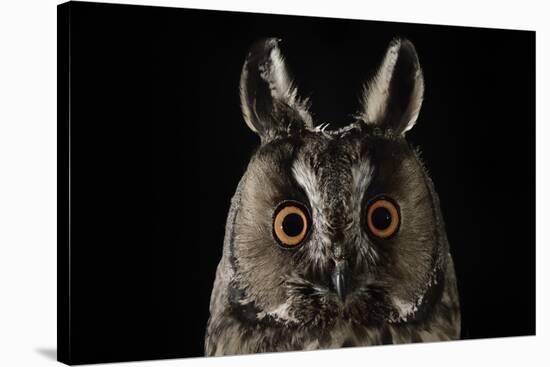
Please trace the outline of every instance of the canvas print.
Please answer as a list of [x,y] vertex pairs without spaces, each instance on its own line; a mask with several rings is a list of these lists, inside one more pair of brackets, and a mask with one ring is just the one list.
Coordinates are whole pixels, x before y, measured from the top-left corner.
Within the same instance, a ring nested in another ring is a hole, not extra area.
[[311,350],[526,335],[535,335],[535,230],[534,225],[535,31],[506,30],[122,5],[71,2],[58,6],[58,359],[68,364]]

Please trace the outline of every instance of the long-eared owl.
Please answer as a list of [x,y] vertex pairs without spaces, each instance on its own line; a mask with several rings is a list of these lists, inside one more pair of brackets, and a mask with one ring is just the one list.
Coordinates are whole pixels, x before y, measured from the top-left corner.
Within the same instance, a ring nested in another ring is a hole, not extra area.
[[328,124],[316,124],[308,109],[310,101],[300,98],[287,69],[277,38],[262,39],[253,45],[242,68],[240,83],[240,97],[244,120],[250,129],[259,135],[262,142],[253,155],[233,197],[227,220],[222,259],[218,266],[210,306],[205,345],[206,355],[216,355],[313,349],[459,339],[460,335],[460,314],[455,274],[438,197],[417,152],[406,140],[406,133],[414,127],[420,112],[424,93],[424,79],[415,48],[409,40],[396,39],[391,42],[378,70],[365,85],[357,117],[345,127],[332,130]]

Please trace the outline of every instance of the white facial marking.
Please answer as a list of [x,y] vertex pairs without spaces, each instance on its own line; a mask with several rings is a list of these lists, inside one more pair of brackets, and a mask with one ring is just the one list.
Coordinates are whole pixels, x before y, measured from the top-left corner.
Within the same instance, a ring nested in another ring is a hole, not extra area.
[[283,303],[275,308],[270,310],[257,313],[257,318],[261,320],[267,316],[273,317],[281,321],[290,322],[298,322],[298,320],[293,317],[289,312],[290,304],[288,303]]
[[412,316],[418,309],[416,302],[407,302],[397,297],[393,297],[393,303],[398,312],[398,319],[393,321],[407,321],[408,317]]

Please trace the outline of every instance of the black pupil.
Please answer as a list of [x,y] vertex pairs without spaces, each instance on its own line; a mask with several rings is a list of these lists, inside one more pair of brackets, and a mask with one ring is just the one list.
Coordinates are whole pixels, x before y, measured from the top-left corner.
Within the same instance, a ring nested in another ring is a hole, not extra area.
[[303,218],[299,215],[294,213],[290,213],[284,218],[282,224],[282,228],[285,234],[290,237],[294,237],[300,234],[304,227]]
[[372,222],[374,226],[375,227],[380,230],[384,230],[388,228],[390,225],[392,221],[391,214],[388,209],[387,209],[383,207],[378,207],[373,211],[372,216]]

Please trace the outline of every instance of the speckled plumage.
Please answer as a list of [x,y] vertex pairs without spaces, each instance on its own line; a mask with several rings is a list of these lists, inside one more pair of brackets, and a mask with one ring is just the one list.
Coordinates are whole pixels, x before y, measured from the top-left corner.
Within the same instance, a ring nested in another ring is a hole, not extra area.
[[[241,82],[241,103],[246,124],[261,137],[261,145],[254,154],[232,200],[226,226],[223,255],[218,267],[210,305],[210,317],[206,330],[205,354],[216,355],[313,349],[459,339],[460,333],[460,311],[454,271],[438,197],[417,153],[406,141],[405,134],[416,122],[423,96],[424,84],[415,49],[408,40],[393,40],[377,74],[365,89],[362,111],[358,112],[358,120],[339,130],[313,126],[313,119],[307,111],[308,101],[300,100],[287,72],[276,39],[265,39],[254,44],[243,67]],[[312,223],[309,235],[300,247],[289,250],[276,245],[272,230],[274,209],[284,200],[295,200],[310,208]],[[374,238],[365,229],[365,207],[370,199],[381,194],[389,196],[399,205],[401,220],[399,230],[388,239]],[[344,300],[336,294],[331,278],[336,261],[344,261],[350,274],[347,295]]]

